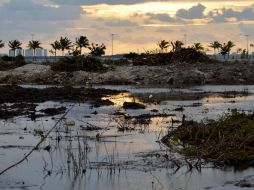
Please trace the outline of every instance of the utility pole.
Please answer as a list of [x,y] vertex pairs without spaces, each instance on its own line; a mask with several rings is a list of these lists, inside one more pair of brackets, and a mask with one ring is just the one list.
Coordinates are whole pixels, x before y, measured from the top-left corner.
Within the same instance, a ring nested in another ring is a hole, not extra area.
[[32,40],[33,42],[34,39],[35,33],[34,35],[33,33],[31,34]]
[[186,47],[187,44],[187,34],[184,34],[184,43]]
[[247,37],[246,38],[247,44],[247,53],[249,53],[249,36],[251,35],[247,34],[243,36]]
[[112,58],[114,54],[114,37],[117,35],[112,33],[111,35],[112,39]]

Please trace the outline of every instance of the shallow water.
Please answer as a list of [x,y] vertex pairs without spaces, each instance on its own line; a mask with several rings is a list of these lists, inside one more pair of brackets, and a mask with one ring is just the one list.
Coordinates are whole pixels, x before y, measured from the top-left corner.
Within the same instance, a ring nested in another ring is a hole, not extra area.
[[[92,107],[89,103],[75,104],[66,117],[67,120],[75,121],[75,126],[66,126],[63,121],[38,150],[34,152],[26,161],[6,173],[0,177],[0,189],[85,189],[94,190],[99,189],[108,190],[115,189],[138,190],[178,189],[195,190],[210,187],[214,189],[238,189],[233,184],[222,187],[225,182],[238,180],[254,173],[252,168],[241,171],[215,169],[208,166],[200,171],[194,170],[188,173],[188,168],[184,166],[178,171],[169,165],[161,155],[167,154],[175,158],[183,159],[181,155],[175,154],[158,142],[167,132],[173,121],[180,120],[184,114],[189,119],[198,120],[215,119],[219,117],[230,109],[238,109],[246,111],[253,111],[254,99],[254,86],[200,86],[183,89],[176,89],[161,87],[113,86],[94,86],[94,88],[105,88],[130,91],[118,96],[107,96],[103,99],[108,99],[115,103],[115,106]],[[0,119],[0,171],[20,159],[42,138],[34,133],[34,129],[45,131],[49,130],[62,115],[54,117],[43,117],[33,121],[25,117],[20,117],[5,121]],[[130,101],[143,102],[137,97],[144,96],[156,97],[161,94],[169,94],[175,92],[193,93],[206,92],[224,92],[227,91],[248,91],[247,95],[243,96],[225,97],[209,96],[194,100],[170,100],[164,99],[158,103],[146,103],[147,107],[143,110],[122,110],[123,101]],[[171,116],[165,117],[153,117],[149,125],[141,124],[133,126],[135,130],[122,132],[118,130],[118,126],[131,125],[123,117],[115,114],[120,111],[127,115],[135,116],[143,114],[166,114]],[[38,104],[37,110],[43,108],[64,106],[71,108],[73,104],[69,102],[62,103],[50,101]],[[88,123],[99,127],[103,130],[93,131],[83,130],[82,126],[86,126]],[[174,111],[174,108],[184,107],[184,111]],[[43,149],[48,145],[52,148],[49,152]],[[32,86],[35,87],[44,88],[47,86]],[[158,112],[152,112],[155,108]],[[99,134],[100,138],[95,137]]]

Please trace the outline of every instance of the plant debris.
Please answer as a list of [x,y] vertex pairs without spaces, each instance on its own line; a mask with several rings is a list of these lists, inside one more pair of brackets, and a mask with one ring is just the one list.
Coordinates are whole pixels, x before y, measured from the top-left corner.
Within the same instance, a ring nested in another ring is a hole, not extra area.
[[162,139],[162,142],[169,146],[174,147],[174,145],[178,144],[177,147],[180,147],[178,151],[189,157],[192,157],[198,159],[203,159],[206,161],[211,162],[218,166],[226,166],[224,165],[239,167],[245,167],[254,165],[254,114],[247,114],[243,112],[239,112],[234,110],[230,113],[226,114],[221,118],[217,121],[211,120],[206,124],[202,122],[198,123],[193,121],[186,121],[180,126],[174,130],[170,131],[169,134]]

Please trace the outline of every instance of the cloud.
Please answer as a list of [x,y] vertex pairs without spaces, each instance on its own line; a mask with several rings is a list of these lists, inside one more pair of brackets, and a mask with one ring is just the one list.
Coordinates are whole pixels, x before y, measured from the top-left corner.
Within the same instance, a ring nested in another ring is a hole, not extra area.
[[109,20],[111,21],[106,21],[105,24],[106,26],[113,27],[129,27],[138,26],[137,23],[127,20]]
[[200,4],[194,6],[189,9],[179,9],[176,14],[176,16],[181,18],[188,19],[199,19],[204,18],[204,12],[206,8],[204,5]]
[[164,22],[175,22],[175,19],[169,16],[168,14],[164,13],[160,13],[156,14],[152,13],[148,13],[145,15],[149,16],[149,19],[156,20]]
[[76,6],[60,6],[58,7],[48,6],[38,3],[33,2],[35,1],[29,0],[9,0],[11,1],[5,3],[1,6],[0,7],[0,20],[11,20],[15,22],[18,21],[23,21],[25,22],[33,20],[40,21],[45,21],[74,20],[80,18],[81,13],[83,12],[81,8]]
[[60,4],[77,5],[88,5],[105,4],[115,5],[118,4],[131,4],[140,3],[149,2],[153,2],[168,1],[166,0],[52,0],[53,2],[62,5]]
[[230,20],[240,21],[249,20],[254,20],[254,11],[253,4],[252,6],[245,8],[244,9],[240,11],[236,11],[230,8],[231,9],[225,9],[225,8],[221,10],[214,13],[210,13],[213,19],[213,22],[226,22]]

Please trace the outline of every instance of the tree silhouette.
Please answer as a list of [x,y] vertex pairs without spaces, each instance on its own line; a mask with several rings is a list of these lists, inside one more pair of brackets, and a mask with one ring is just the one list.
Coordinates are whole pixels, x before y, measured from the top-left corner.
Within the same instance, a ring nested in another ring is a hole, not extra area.
[[53,55],[54,54],[56,60],[57,50],[61,50],[61,46],[60,42],[56,40],[57,41],[55,41],[51,44],[50,44],[53,50],[52,51]]
[[228,41],[227,43],[223,43],[220,48],[220,52],[222,56],[223,54],[224,58],[224,60],[227,54],[228,56],[228,60],[229,58],[230,52],[235,45],[232,41]]
[[164,53],[164,49],[166,52],[167,48],[170,46],[170,43],[164,40],[162,40],[158,42],[158,45],[162,53]]
[[216,50],[219,50],[221,46],[221,44],[217,41],[213,41],[215,42],[210,43],[209,47],[213,48],[214,50],[214,57],[216,54]]
[[64,50],[70,50],[72,47],[72,43],[70,39],[66,37],[62,38],[64,37],[61,37],[59,42],[60,44],[61,49],[60,47],[61,51],[62,49],[62,54],[64,57]]
[[21,47],[22,43],[17,40],[12,40],[14,41],[9,41],[9,44],[8,45],[12,51],[14,51],[14,58],[16,56],[16,52],[15,51],[18,49],[23,49]]
[[39,45],[41,45],[41,42],[33,40],[31,41],[29,41],[28,46],[29,49],[33,50],[33,60],[35,60],[35,53],[36,49],[43,48]]
[[2,48],[6,45],[5,44],[1,39],[0,41],[0,48]]
[[193,49],[199,52],[204,51],[204,48],[201,43],[194,43],[193,47],[192,45],[192,49]]
[[75,45],[79,48],[80,52],[81,55],[82,53],[82,48],[88,48],[89,46],[89,41],[87,37],[85,36],[81,36],[77,38],[76,41]]
[[172,47],[173,47],[172,51],[175,52],[176,52],[182,49],[182,46],[185,44],[181,41],[178,40],[174,42],[171,42]]
[[90,53],[91,55],[96,56],[101,56],[105,54],[106,46],[103,44],[100,45],[100,46],[97,44],[93,44],[93,42],[89,48],[91,52]]

